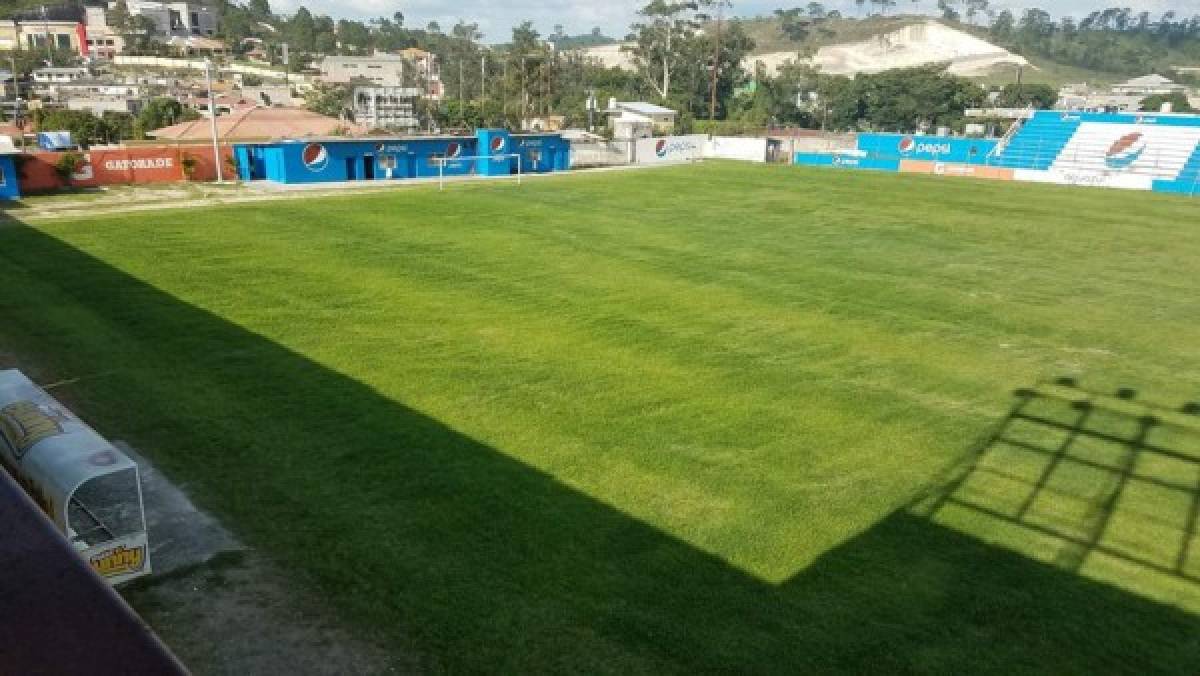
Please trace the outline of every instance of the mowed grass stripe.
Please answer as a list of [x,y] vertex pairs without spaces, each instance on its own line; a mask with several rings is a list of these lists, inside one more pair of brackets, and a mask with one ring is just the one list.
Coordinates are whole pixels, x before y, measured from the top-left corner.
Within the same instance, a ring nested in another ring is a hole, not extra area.
[[[426,650],[435,663],[454,670],[684,671],[717,666],[744,671],[966,668],[1110,665],[1114,654],[1139,653],[1165,669],[1197,649],[1183,639],[1195,621],[1142,598],[1200,610],[1200,599],[1141,570],[1131,596],[1028,561],[1056,561],[1043,539],[1023,540],[984,518],[945,518],[971,539],[910,518],[904,507],[991,432],[1014,388],[1069,374],[1102,389],[1128,384],[1168,402],[1196,392],[1199,327],[1191,314],[1198,235],[1184,224],[1195,203],[1147,195],[723,164],[685,168],[490,185],[301,201],[46,226],[43,232],[150,285],[146,290],[94,266],[61,264],[76,254],[37,233],[4,231],[5,247],[10,287],[38,296],[5,303],[8,338],[59,371],[108,362],[120,375],[80,385],[76,395],[100,422],[135,440],[252,540],[315,581],[356,621]],[[1000,647],[1014,583],[1038,589],[1037,620],[1027,618],[1016,645]],[[1125,635],[1067,621],[1103,609],[1139,618],[1147,630]],[[1057,524],[1080,511],[1057,487],[1031,513]],[[1022,504],[1028,484],[989,482],[996,504]],[[1049,629],[1077,642],[1073,653],[1028,643]],[[1138,496],[1136,515],[1175,505],[1176,497]],[[1021,556],[981,549],[973,538],[996,539],[1025,553]],[[119,395],[136,399],[136,414],[107,401]]]

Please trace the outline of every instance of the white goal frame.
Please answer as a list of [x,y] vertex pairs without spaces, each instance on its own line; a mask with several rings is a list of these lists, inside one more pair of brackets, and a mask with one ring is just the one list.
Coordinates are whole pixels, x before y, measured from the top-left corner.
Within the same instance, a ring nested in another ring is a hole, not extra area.
[[444,190],[445,182],[445,176],[444,171],[446,164],[451,162],[474,161],[483,159],[492,160],[510,158],[516,158],[516,164],[517,170],[516,174],[518,186],[522,184],[523,171],[521,154],[515,153],[504,153],[506,154],[462,156],[450,158],[450,157],[433,158],[438,165],[438,176],[439,190]]

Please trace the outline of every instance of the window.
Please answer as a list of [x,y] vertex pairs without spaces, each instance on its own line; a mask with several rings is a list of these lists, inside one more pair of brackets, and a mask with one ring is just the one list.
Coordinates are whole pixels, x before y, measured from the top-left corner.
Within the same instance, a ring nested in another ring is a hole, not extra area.
[[396,156],[392,154],[384,154],[379,156],[378,160],[380,168],[387,170],[394,170],[397,166]]
[[5,186],[7,183],[5,170],[3,166],[0,166],[0,186]]

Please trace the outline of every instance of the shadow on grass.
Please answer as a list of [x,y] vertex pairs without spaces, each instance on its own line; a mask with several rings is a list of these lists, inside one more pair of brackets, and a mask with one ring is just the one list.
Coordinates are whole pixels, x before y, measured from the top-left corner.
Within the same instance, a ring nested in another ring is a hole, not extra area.
[[1200,584],[1200,421],[1191,403],[1177,410],[1136,402],[1137,392],[1125,387],[1111,394],[1082,391],[1069,379],[1061,379],[1054,384],[1016,392],[1017,402],[991,439],[956,470],[955,475],[918,508],[933,520],[949,509],[972,512],[974,516],[1035,536],[1055,548],[1055,564],[1074,572],[1084,572],[1096,558],[1144,572],[1147,577],[1164,576],[1195,585]]
[[129,438],[208,507],[225,516],[243,538],[288,566],[358,625],[404,651],[418,651],[434,669],[497,672],[959,672],[1190,672],[1200,658],[1200,621],[1191,614],[998,547],[905,508],[833,550],[783,585],[768,584],[356,382],[190,304],[171,297],[33,228],[5,226],[0,231],[0,339],[48,379],[83,378],[57,395],[66,397],[105,433]]

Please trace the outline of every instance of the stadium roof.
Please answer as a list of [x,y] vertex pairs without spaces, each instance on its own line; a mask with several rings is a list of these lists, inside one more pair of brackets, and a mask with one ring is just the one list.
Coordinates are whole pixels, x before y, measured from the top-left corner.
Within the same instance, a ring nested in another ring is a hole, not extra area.
[[[218,134],[220,139],[228,141],[261,140],[283,138],[327,137],[343,132],[350,135],[362,135],[368,131],[363,127],[299,108],[248,108],[235,110],[231,114],[217,117]],[[212,138],[209,118],[203,118],[151,131],[148,135],[163,141],[183,141],[206,140]]]

